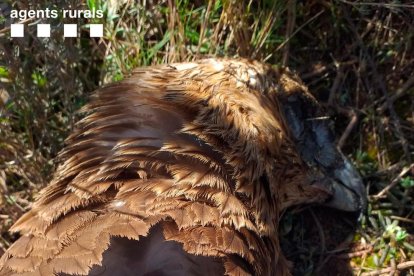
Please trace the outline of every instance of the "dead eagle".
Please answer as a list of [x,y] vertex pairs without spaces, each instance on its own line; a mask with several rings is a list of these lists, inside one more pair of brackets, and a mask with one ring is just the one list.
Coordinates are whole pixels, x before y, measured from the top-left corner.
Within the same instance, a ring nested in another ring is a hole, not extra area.
[[49,186],[45,188],[31,210],[12,227],[12,231],[21,233],[22,237],[13,244],[0,260],[0,275],[289,275],[289,266],[280,249],[278,238],[278,222],[283,211],[294,204],[319,203],[349,211],[358,211],[364,208],[366,201],[365,191],[360,178],[347,159],[336,149],[332,133],[319,105],[299,79],[287,69],[273,67],[255,61],[236,59],[207,59],[196,62],[155,66],[137,69],[129,79],[98,89],[85,109],[88,115],[78,123],[77,129],[67,140],[67,146],[60,155],[62,162]]

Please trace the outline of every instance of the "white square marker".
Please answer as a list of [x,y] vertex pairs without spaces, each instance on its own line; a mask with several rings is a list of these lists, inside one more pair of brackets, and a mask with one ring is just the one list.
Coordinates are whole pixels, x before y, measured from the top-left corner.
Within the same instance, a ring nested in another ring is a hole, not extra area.
[[77,24],[64,24],[64,37],[77,37]]
[[90,37],[103,37],[103,24],[90,24]]
[[11,37],[24,37],[24,25],[22,24],[11,24]]
[[37,37],[50,37],[50,24],[37,24]]

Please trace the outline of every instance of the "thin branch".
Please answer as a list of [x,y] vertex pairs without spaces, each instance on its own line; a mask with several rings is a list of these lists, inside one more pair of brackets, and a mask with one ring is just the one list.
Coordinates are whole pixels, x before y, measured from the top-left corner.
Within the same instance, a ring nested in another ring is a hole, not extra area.
[[[387,273],[389,273],[395,269],[395,267],[390,267],[386,268],[370,272],[363,273],[360,275],[365,276],[374,276],[381,275]],[[414,268],[414,261],[408,261],[398,264],[396,267],[396,269],[400,271],[403,270],[409,269],[410,268]]]
[[392,215],[392,216],[389,217],[393,220],[396,220],[408,223],[414,224],[414,220],[408,218],[397,216]]
[[381,198],[391,189],[398,184],[402,177],[414,168],[414,163],[407,167],[403,168],[399,175],[395,178],[392,181],[389,185],[388,185],[382,190],[377,194],[373,196],[374,199],[378,199]]
[[[389,97],[389,99],[392,103],[396,101],[398,99],[405,95],[405,93],[409,91],[409,90],[414,84],[414,76],[413,74],[396,92],[396,93]],[[388,103],[386,102],[385,102],[376,110],[381,113],[385,111],[388,107]]]
[[318,17],[323,13],[326,11],[324,10],[322,10],[308,20],[294,31],[290,37],[289,37],[283,42],[269,55],[267,57],[264,61],[265,61],[271,57],[275,52],[277,52],[285,46],[293,37],[307,25]]
[[372,70],[372,72],[379,89],[383,94],[385,98],[387,106],[394,124],[396,132],[396,134],[400,141],[400,143],[404,152],[405,157],[410,161],[411,160],[410,151],[408,145],[407,139],[405,138],[404,134],[401,129],[401,125],[400,120],[397,114],[394,109],[392,101],[390,99],[386,86],[383,81],[383,77],[379,75],[377,67],[370,54],[367,48],[363,42],[361,37],[358,32],[355,25],[352,20],[347,9],[344,9],[345,14],[345,18],[349,25],[356,38],[357,43],[363,51],[367,59],[368,63]]
[[[288,14],[286,30],[286,37],[290,37],[294,29],[296,21],[296,0],[289,0],[287,10]],[[285,66],[289,65],[288,64],[289,55],[290,49],[290,42],[288,41],[285,46],[284,49],[282,61],[282,65]]]
[[414,8],[414,5],[412,4],[407,4],[389,3],[384,3],[366,2],[353,2],[344,0],[340,0],[341,2],[355,6],[359,5],[362,6],[373,6],[391,8]]
[[335,78],[332,86],[330,90],[328,101],[328,105],[332,105],[335,99],[336,93],[336,92],[338,89],[340,84],[343,77],[343,68],[339,63],[335,61],[335,63],[334,63],[337,69],[337,74]]
[[346,140],[349,136],[351,132],[354,128],[358,121],[358,116],[356,112],[352,109],[351,109],[349,113],[351,118],[350,121],[345,130],[340,138],[338,142],[338,147],[341,148],[344,146]]

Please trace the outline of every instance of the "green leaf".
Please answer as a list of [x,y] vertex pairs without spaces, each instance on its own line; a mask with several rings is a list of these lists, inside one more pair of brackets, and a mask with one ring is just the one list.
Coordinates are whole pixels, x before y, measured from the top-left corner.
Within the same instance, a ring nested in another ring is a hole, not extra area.
[[34,83],[35,84],[40,88],[42,88],[46,86],[47,80],[45,76],[40,72],[38,71],[34,71],[31,76]]
[[397,242],[401,242],[405,240],[407,238],[408,234],[405,230],[402,230],[401,228],[397,230],[397,234],[396,232],[395,238]]
[[401,179],[400,181],[400,185],[405,188],[410,188],[414,187],[414,179],[409,176],[406,177]]
[[87,0],[87,4],[89,8],[91,11],[95,11],[97,8],[97,4],[95,0]]
[[8,68],[4,66],[0,66],[0,77],[7,78],[9,77],[9,73]]
[[151,59],[160,49],[164,47],[167,42],[169,42],[170,38],[170,33],[171,32],[167,31],[164,36],[162,40],[153,46],[149,51],[148,55],[148,59]]

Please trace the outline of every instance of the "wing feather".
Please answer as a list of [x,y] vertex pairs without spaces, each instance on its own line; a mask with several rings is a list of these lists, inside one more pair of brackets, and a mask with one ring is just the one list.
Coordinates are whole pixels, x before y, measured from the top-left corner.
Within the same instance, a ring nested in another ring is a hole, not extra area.
[[[213,267],[216,273],[230,275],[272,275],[276,263],[283,259],[278,256],[277,222],[279,211],[266,190],[259,185],[258,180],[265,170],[272,169],[267,158],[288,152],[280,147],[286,138],[281,125],[264,97],[266,91],[257,91],[257,85],[249,85],[249,69],[257,75],[267,73],[268,67],[248,61],[209,60],[183,65],[164,65],[136,70],[130,78],[98,90],[84,109],[86,116],[78,124],[77,130],[66,140],[67,146],[59,156],[61,164],[49,186],[44,189],[32,209],[12,227],[12,231],[20,232],[23,236],[0,258],[0,274],[37,275],[67,274],[86,275],[99,266],[113,265],[119,260],[138,270],[150,267],[152,273],[165,272],[165,267],[178,273],[204,274],[199,268]],[[120,275],[129,268],[117,266],[120,272],[109,270],[102,275]],[[124,244],[128,238],[132,249],[138,247],[136,253],[120,247]],[[168,259],[170,253],[184,268],[178,268]],[[127,255],[116,258],[117,249]],[[105,253],[115,259],[103,260]],[[265,74],[255,83],[264,81]]]

